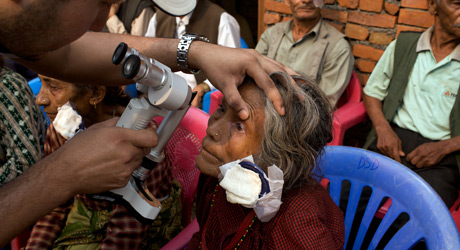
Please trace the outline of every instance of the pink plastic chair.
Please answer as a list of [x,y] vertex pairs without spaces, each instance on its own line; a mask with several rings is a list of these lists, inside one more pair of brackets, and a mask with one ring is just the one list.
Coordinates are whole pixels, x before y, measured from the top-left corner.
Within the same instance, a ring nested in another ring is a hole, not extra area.
[[[333,125],[333,140],[327,145],[342,145],[343,143],[344,137],[346,130],[354,126],[363,121],[366,117],[366,111],[361,96],[361,85],[354,72],[353,72],[349,83],[344,94],[342,96],[337,103],[337,108],[334,112]],[[210,94],[209,114],[212,114],[218,107],[221,103],[223,95],[220,91],[215,91]]]
[[346,130],[358,124],[363,121],[366,117],[366,112],[361,96],[361,85],[359,81],[354,72],[353,72],[349,83],[347,87],[345,92],[339,100],[337,104],[337,108],[334,112],[333,119],[333,140],[327,145],[343,145],[344,137]]
[[212,92],[210,96],[210,101],[209,114],[211,115],[216,110],[217,110],[222,101],[223,96],[222,92],[221,92],[217,90],[217,91]]
[[[182,193],[181,197],[182,205],[182,225],[185,227],[190,223],[193,204],[198,182],[199,172],[195,165],[195,159],[201,149],[201,140],[205,137],[209,115],[203,111],[197,108],[191,107],[179,125],[166,146],[166,149],[170,156],[167,159],[171,160],[172,173],[174,177],[182,186]],[[156,119],[158,123],[162,119]]]

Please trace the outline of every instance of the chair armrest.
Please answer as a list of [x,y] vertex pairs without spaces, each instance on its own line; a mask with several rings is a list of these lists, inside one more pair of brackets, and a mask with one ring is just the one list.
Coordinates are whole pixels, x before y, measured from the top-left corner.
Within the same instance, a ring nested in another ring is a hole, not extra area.
[[366,117],[366,111],[363,102],[358,102],[360,103],[347,103],[335,111],[334,112],[334,123],[340,124],[345,130],[363,121]]
[[333,140],[327,145],[342,145],[344,136],[346,130],[359,123],[363,121],[366,117],[366,111],[363,102],[354,103],[356,102],[351,102],[345,104],[336,110],[334,111],[333,120]]
[[177,250],[184,249],[184,248],[189,242],[195,233],[199,231],[199,226],[196,218],[191,222],[175,237],[168,243],[161,248],[161,250]]

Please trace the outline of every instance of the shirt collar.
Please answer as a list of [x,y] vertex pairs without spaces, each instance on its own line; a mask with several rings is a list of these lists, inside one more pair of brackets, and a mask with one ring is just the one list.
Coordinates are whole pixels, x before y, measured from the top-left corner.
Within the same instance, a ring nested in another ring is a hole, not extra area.
[[181,23],[182,21],[183,25],[188,25],[190,21],[190,19],[193,13],[193,11],[192,11],[181,19],[180,17],[176,17],[176,26],[179,26]]
[[[299,42],[303,40],[308,36],[310,36],[310,34],[314,36],[314,40],[315,42],[318,38],[320,33],[321,26],[323,21],[322,17],[321,17],[317,24],[314,27],[311,31],[306,34],[298,41],[296,42]],[[294,24],[292,18],[289,22],[289,23],[286,27],[285,25],[284,31],[285,35],[288,35],[292,30]]]
[[[419,52],[428,50],[431,51],[431,42],[430,44],[432,33],[433,35],[434,26],[432,26],[429,28],[421,34],[420,38],[418,41],[416,51]],[[459,43],[451,54],[452,59],[458,61],[460,61],[460,45]]]

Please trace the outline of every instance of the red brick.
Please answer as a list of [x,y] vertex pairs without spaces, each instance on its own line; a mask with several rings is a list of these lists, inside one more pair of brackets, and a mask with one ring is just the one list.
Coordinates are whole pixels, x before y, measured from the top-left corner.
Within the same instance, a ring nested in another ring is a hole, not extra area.
[[332,5],[336,3],[336,0],[324,0],[323,2],[325,3],[323,4]]
[[265,13],[264,14],[264,23],[269,24],[273,24],[277,23],[281,20],[281,16],[279,14]]
[[356,9],[358,7],[359,1],[360,0],[337,0],[339,5],[343,7],[345,7],[351,9]]
[[370,76],[370,74],[364,73],[362,73],[355,71],[355,73],[361,84],[361,85],[365,86],[366,85],[368,80]]
[[429,13],[429,12],[425,11],[406,9],[401,9],[399,15],[398,23],[406,24],[411,25],[428,28],[434,24],[434,16]]
[[359,9],[361,10],[380,13],[382,11],[383,7],[383,0],[360,0],[359,3]]
[[427,1],[425,0],[401,0],[401,7],[415,8],[420,9],[426,9],[428,8]]
[[387,2],[385,2],[384,7],[385,11],[391,15],[394,15],[398,13],[400,7],[396,4],[391,3]]
[[353,55],[356,57],[364,58],[365,59],[369,59],[374,61],[378,61],[382,55],[384,51],[367,45],[357,44],[353,46]]
[[355,60],[355,66],[362,72],[371,73],[373,70],[376,64],[376,62],[364,59],[361,59],[359,58]]
[[347,23],[345,28],[345,32],[346,36],[353,39],[362,40],[366,40],[369,34],[369,33],[368,29],[360,25],[353,24],[349,23]]
[[340,22],[345,23],[347,22],[348,14],[348,12],[336,10],[328,8],[324,8],[321,10],[321,14],[323,18],[332,20]]
[[329,24],[339,31],[340,32],[342,32],[343,34],[344,29],[344,25],[336,23],[329,21],[328,20],[328,24]]
[[396,22],[396,18],[397,17],[386,14],[370,14],[362,12],[352,11],[354,12],[349,12],[348,19],[349,22],[365,25],[370,26],[386,28],[394,28]]
[[401,25],[397,25],[396,32],[396,37],[398,36],[401,31],[409,31],[422,32],[426,30],[425,28],[416,27],[412,26]]
[[282,2],[280,2],[272,0],[265,0],[264,5],[266,11],[272,11],[285,14],[292,14],[290,6],[284,3],[284,1]]
[[372,32],[369,38],[370,43],[374,44],[383,45],[388,45],[394,38],[393,36],[386,34],[388,33],[378,32]]

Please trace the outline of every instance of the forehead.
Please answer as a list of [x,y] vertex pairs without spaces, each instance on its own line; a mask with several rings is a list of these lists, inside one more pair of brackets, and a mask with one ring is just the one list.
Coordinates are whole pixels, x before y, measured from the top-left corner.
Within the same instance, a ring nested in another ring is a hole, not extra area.
[[247,78],[238,89],[244,101],[248,104],[250,111],[256,109],[260,108],[264,108],[265,104],[265,96],[260,88],[255,84],[253,80]]

